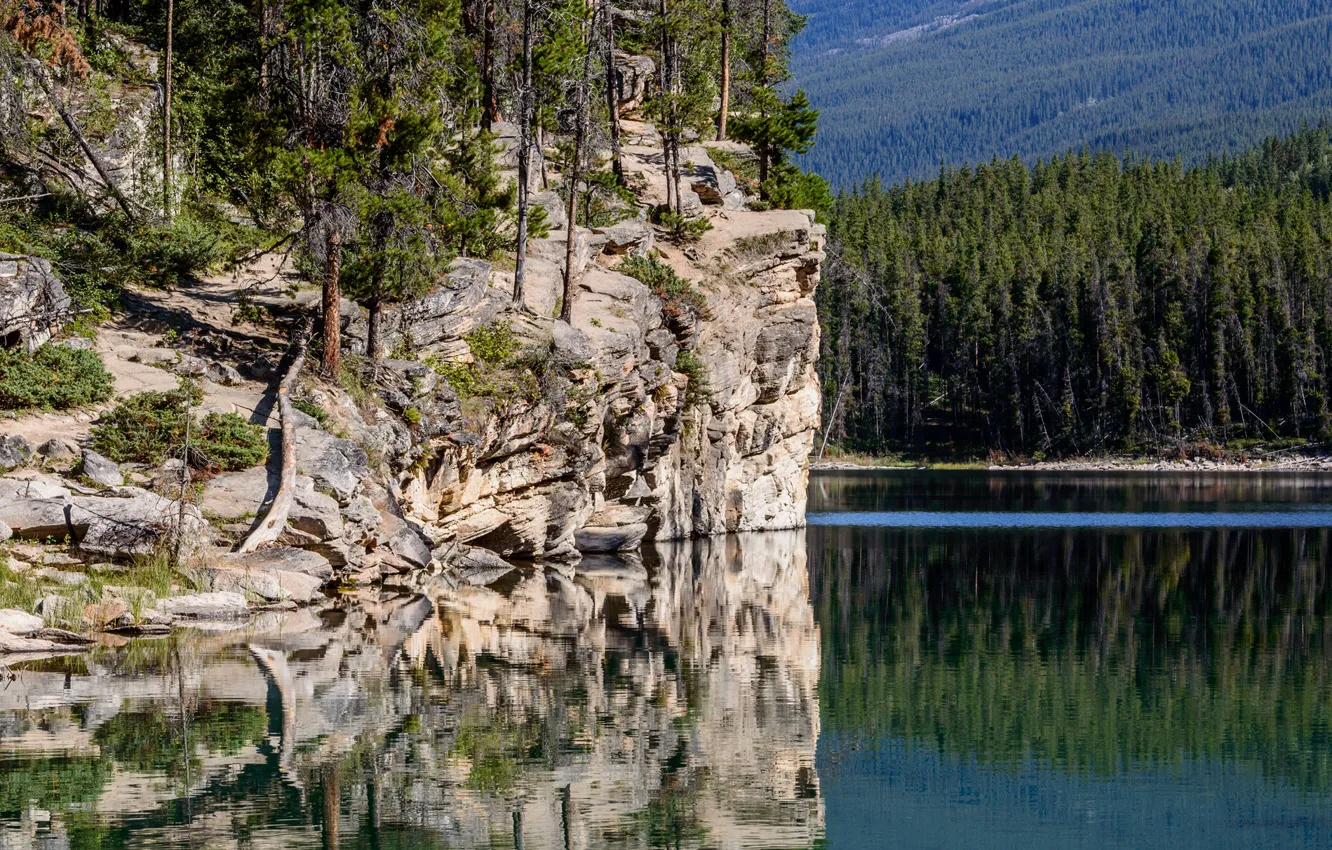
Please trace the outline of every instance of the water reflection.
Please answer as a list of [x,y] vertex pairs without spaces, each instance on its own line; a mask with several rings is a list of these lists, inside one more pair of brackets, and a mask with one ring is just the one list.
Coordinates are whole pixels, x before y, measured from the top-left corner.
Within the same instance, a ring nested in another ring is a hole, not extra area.
[[427,595],[389,591],[360,594],[323,610],[267,614],[247,629],[103,648],[90,657],[26,662],[0,700],[0,848],[65,847],[572,847],[811,847],[824,830],[816,762],[820,637],[810,604],[802,534],[736,537],[667,547],[649,564],[611,559],[591,561],[575,575],[535,569],[513,573],[492,587],[430,587]]
[[[820,772],[827,805],[828,839],[833,846],[960,847],[1332,847],[1332,585],[1329,581],[1332,534],[1327,528],[1202,529],[896,528],[827,525],[809,529],[811,593],[824,641]],[[1093,481],[1038,482],[1026,493],[1013,480],[974,475],[923,482],[889,475],[823,481],[842,494],[837,506],[882,511],[925,502],[989,508],[992,488],[1035,510],[1065,509],[1092,493],[1128,487],[1108,500],[1126,511],[1155,500],[1192,512],[1254,498],[1260,505],[1325,488],[1326,482],[1231,479],[1239,490],[1226,489],[1225,480],[1135,482],[1109,476]]]

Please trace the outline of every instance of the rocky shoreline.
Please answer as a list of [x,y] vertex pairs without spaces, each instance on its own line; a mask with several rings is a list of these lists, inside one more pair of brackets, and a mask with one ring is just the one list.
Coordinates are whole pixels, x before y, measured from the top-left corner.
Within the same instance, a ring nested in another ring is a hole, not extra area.
[[[989,471],[1058,471],[1079,472],[1083,471],[1162,472],[1294,472],[1332,471],[1332,455],[1275,455],[1242,461],[1212,459],[1199,456],[1183,460],[1165,460],[1153,458],[1132,457],[1084,458],[1064,460],[1006,464],[977,463],[973,469]],[[924,470],[933,468],[928,462],[917,465],[880,465],[847,461],[826,460],[810,462],[810,472]],[[950,463],[949,468],[957,468],[958,464]]]

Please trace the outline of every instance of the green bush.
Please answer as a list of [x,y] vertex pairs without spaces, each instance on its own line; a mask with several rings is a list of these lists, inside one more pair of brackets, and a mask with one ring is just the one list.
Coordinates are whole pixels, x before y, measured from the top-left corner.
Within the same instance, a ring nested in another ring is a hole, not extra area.
[[261,426],[250,423],[235,413],[207,413],[201,424],[200,437],[197,447],[209,464],[214,464],[225,470],[237,470],[260,465],[266,462],[268,454],[268,444],[265,429]]
[[705,365],[695,355],[691,350],[683,349],[677,355],[675,371],[686,375],[688,382],[684,394],[683,405],[685,409],[690,409],[709,400],[712,392]]
[[[135,462],[158,465],[168,458],[179,454],[185,442],[187,401],[191,407],[202,401],[202,393],[195,384],[183,379],[177,389],[169,391],[151,391],[133,395],[103,415],[93,432],[93,448],[116,462]],[[225,471],[245,468],[265,463],[269,446],[263,427],[249,423],[234,413],[208,413],[192,431],[190,461],[193,466],[218,468]]]
[[679,276],[672,267],[660,260],[655,252],[645,257],[631,256],[622,261],[617,269],[620,273],[633,277],[646,285],[671,308],[679,312],[689,307],[699,311],[706,305],[703,296],[694,289],[691,282]]
[[667,237],[672,241],[680,244],[697,242],[707,232],[713,228],[709,220],[702,217],[690,217],[683,214],[669,211],[661,211],[657,217],[657,221],[667,232]]
[[0,408],[8,410],[43,409],[67,409],[95,404],[109,399],[112,395],[113,379],[97,354],[89,350],[75,350],[60,346],[47,345],[32,353],[19,350],[0,350]]
[[508,322],[497,322],[490,325],[478,328],[466,334],[464,338],[474,356],[486,363],[494,365],[505,364],[519,352],[519,343]]

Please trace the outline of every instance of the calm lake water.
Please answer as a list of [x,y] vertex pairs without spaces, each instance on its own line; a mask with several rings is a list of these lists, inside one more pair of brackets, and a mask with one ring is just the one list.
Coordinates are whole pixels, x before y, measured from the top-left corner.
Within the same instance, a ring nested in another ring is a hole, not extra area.
[[1332,564],[1332,476],[1063,474],[885,472],[814,475],[809,530],[663,545],[641,559],[588,559],[576,572],[519,569],[485,587],[450,587],[442,580],[345,596],[318,610],[266,613],[240,630],[213,629],[13,665],[15,680],[0,684],[0,848],[882,848],[1332,848]]

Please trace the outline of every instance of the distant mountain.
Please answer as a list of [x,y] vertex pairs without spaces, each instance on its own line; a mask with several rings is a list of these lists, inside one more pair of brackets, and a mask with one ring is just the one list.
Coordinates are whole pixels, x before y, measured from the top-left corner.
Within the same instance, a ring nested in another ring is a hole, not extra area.
[[1021,155],[1027,161],[1085,147],[1195,161],[1247,148],[1267,136],[1284,134],[1332,114],[1332,0],[827,0],[796,0],[792,6],[810,20],[797,42],[792,70],[821,112],[818,140],[803,164],[846,188],[878,172],[887,181],[937,176],[941,162],[957,164]]

